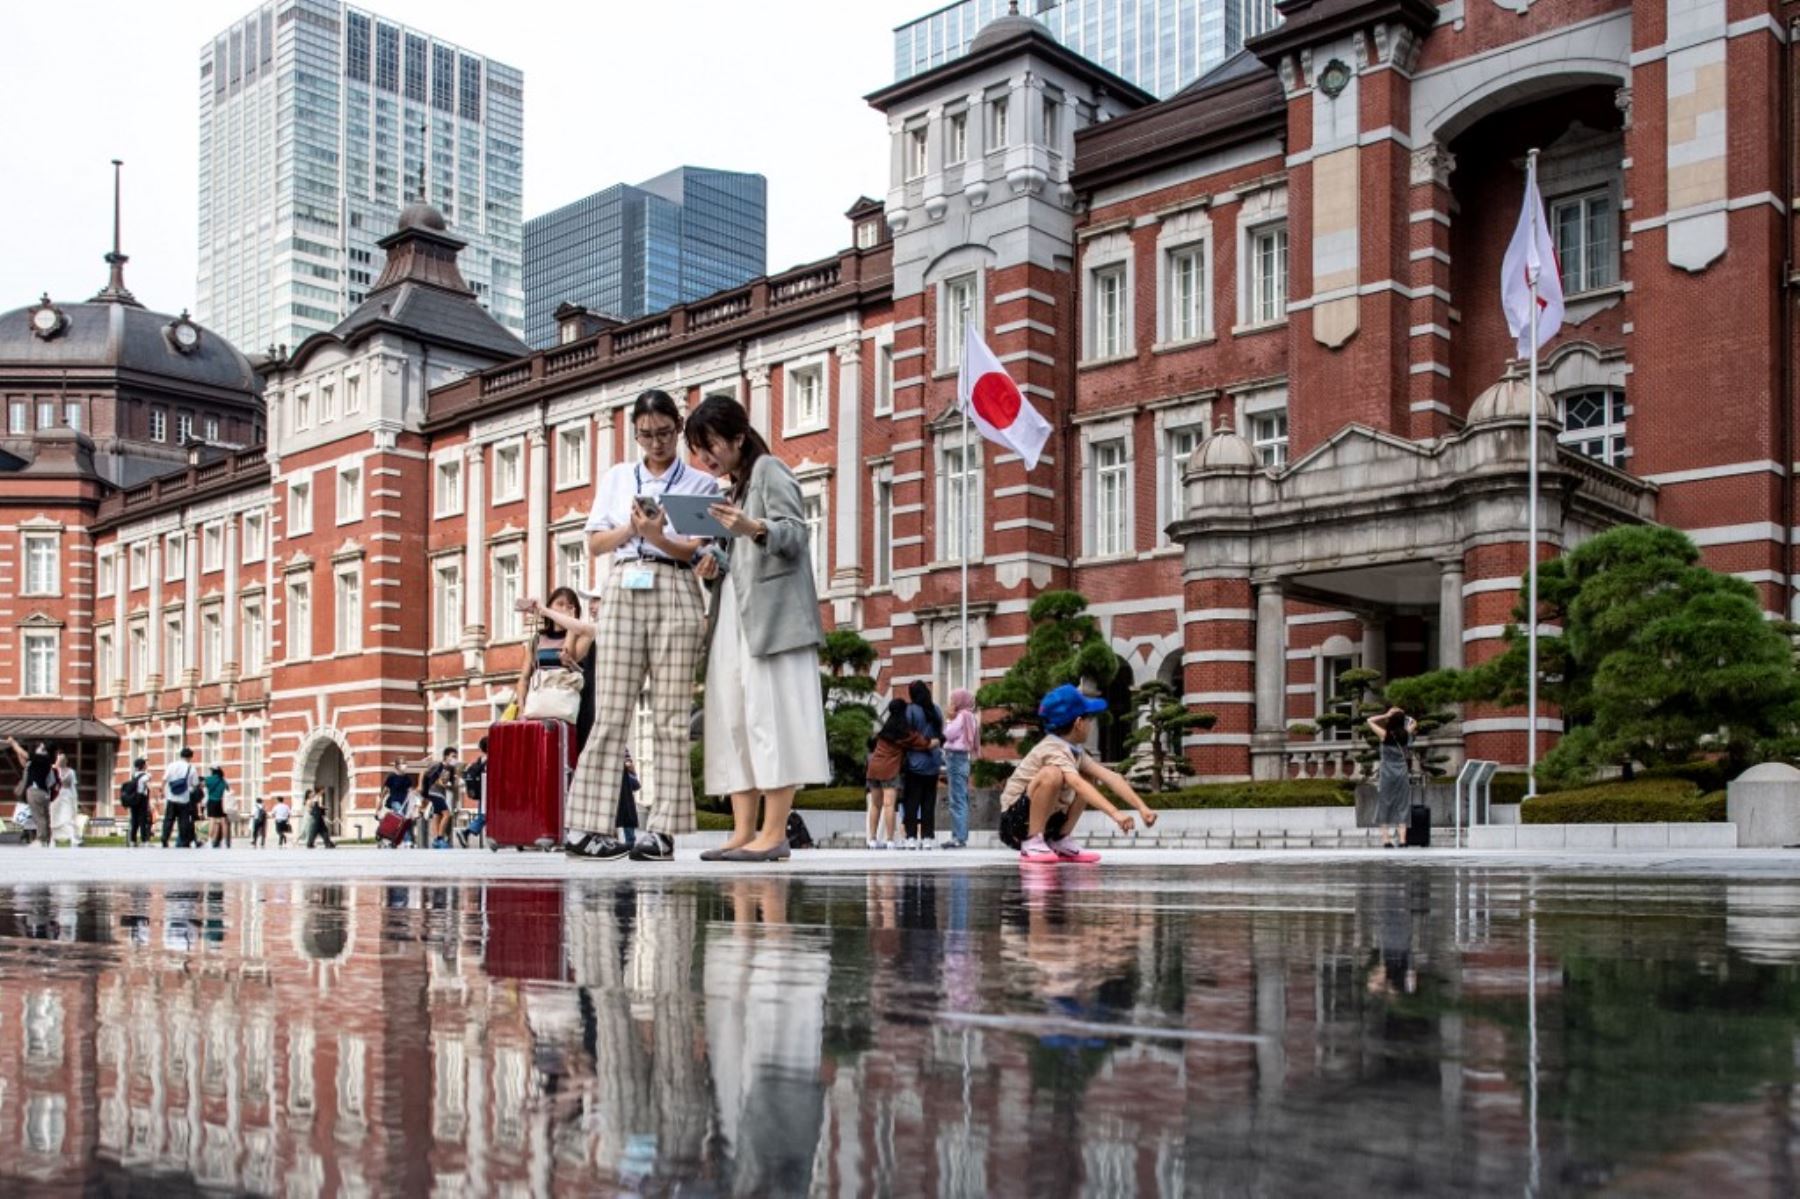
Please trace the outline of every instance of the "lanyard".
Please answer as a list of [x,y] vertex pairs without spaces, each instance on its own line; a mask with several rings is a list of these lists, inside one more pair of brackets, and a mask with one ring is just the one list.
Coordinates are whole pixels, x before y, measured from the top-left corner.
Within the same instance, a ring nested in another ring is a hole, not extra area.
[[[678,456],[666,480],[654,478],[650,481],[660,485],[659,495],[669,494],[682,476],[685,468]],[[641,463],[634,465],[634,474],[636,485],[636,495],[644,494],[645,481]],[[639,559],[649,556],[645,550],[643,539],[634,537],[629,544]]]

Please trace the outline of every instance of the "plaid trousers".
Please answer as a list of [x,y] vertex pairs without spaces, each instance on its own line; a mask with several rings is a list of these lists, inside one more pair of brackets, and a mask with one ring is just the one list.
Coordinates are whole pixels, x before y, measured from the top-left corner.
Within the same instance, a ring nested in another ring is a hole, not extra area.
[[570,786],[566,823],[571,833],[615,833],[624,762],[641,696],[647,685],[653,717],[654,746],[648,818],[639,820],[644,829],[670,835],[692,832],[696,827],[689,758],[690,713],[705,627],[704,603],[699,582],[690,572],[652,564],[655,586],[649,591],[626,590],[621,583],[627,571],[615,568],[607,577],[596,634],[595,722]]

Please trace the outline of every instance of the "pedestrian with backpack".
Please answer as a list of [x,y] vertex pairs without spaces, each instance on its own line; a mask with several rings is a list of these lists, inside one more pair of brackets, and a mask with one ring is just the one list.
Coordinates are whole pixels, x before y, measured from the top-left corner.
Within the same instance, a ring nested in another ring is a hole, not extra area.
[[168,848],[171,831],[176,832],[177,848],[188,848],[197,844],[195,825],[195,804],[201,784],[198,769],[192,764],[193,750],[184,746],[179,752],[177,760],[166,768],[163,786],[165,806],[162,827],[161,846]]
[[29,754],[13,737],[8,737],[8,744],[24,771],[24,777],[21,781],[22,797],[28,806],[39,844],[48,849],[51,824],[50,807],[56,784],[56,774],[54,760],[47,745],[40,741]]
[[133,762],[132,771],[120,788],[120,802],[128,814],[127,846],[132,847],[148,845],[152,835],[150,778],[145,759],[139,758]]

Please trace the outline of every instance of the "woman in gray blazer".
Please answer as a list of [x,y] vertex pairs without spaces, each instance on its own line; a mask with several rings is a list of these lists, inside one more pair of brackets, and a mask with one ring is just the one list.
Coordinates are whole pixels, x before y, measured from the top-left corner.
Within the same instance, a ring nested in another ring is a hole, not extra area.
[[[728,396],[705,399],[686,421],[688,443],[705,469],[732,482],[726,501],[710,509],[732,537],[705,550],[695,569],[700,578],[718,581],[713,599],[705,689],[704,780],[707,793],[730,795],[735,830],[724,847],[700,855],[710,860],[773,861],[789,857],[786,824],[797,786],[830,781],[818,652],[823,637],[802,497],[797,480],[749,423],[744,408]],[[764,801],[761,833],[754,828],[759,793]]]

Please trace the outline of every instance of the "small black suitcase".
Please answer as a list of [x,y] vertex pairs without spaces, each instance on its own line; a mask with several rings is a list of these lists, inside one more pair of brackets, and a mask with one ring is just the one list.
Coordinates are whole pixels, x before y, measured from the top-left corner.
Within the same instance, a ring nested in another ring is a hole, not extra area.
[[1414,847],[1429,848],[1431,839],[1431,810],[1427,804],[1415,803],[1410,808],[1409,817],[1404,837],[1405,847]]

